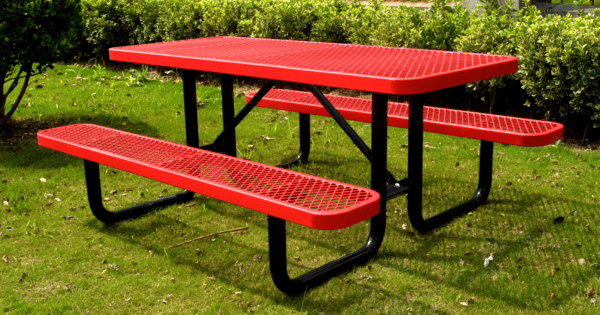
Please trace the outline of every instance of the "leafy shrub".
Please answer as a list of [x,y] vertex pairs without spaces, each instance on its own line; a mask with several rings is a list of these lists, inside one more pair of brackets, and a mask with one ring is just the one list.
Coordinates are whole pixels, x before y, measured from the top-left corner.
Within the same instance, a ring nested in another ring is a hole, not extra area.
[[157,19],[156,24],[156,31],[165,41],[198,38],[203,36],[202,25],[205,5],[200,1],[178,0],[171,0],[169,5],[161,6],[159,10],[160,14]]
[[332,0],[330,1],[314,2],[315,8],[315,19],[312,25],[311,34],[311,40],[315,41],[341,43],[350,43],[349,35],[352,18],[349,13],[363,7],[363,5],[356,1],[350,2],[343,0]]
[[476,13],[469,13],[461,6],[449,7],[446,0],[436,0],[433,7],[426,11],[402,6],[392,9],[375,0],[368,4],[342,0],[82,0],[86,19],[87,40],[94,48],[94,53],[107,53],[109,47],[125,45],[213,36],[237,36],[319,41],[444,50],[510,55],[519,56],[519,73],[467,85],[467,91],[488,102],[491,112],[496,96],[520,85],[527,93],[531,105],[549,118],[556,118],[577,112],[599,120],[598,95],[598,44],[600,20],[596,17],[542,17],[539,12],[527,2],[525,7],[517,12],[507,7],[500,8],[492,6],[498,1],[490,1]]
[[253,30],[249,30],[247,24],[241,23],[243,21],[253,20],[256,14],[261,10],[261,6],[266,4],[265,1],[259,0],[203,0],[204,12],[204,16],[202,24],[202,30],[203,36],[234,36],[238,35],[249,36]]
[[138,0],[82,0],[82,6],[85,19],[86,39],[93,47],[93,53],[107,56],[108,48],[120,46],[136,44],[134,31],[140,24],[140,18],[135,8],[137,5]]
[[401,7],[392,9],[379,3],[352,10],[352,30],[350,39],[353,43],[386,46],[446,50],[451,50],[453,42],[469,24],[469,13],[460,6],[454,8],[447,6],[447,0],[436,0],[430,10],[423,11],[410,7]]
[[[457,37],[454,42],[454,50],[464,52],[469,52],[502,55],[507,55],[516,56],[516,51],[515,32],[517,23],[530,23],[531,19],[536,19],[540,17],[539,12],[527,2],[525,8],[516,13],[511,8],[512,4],[510,0],[504,7],[497,6],[497,1],[494,0],[479,8],[480,14],[474,14],[470,16],[470,26],[464,30],[462,36]],[[518,84],[518,76],[517,73],[467,84],[466,88],[469,93],[475,94],[476,98],[484,101],[489,100],[488,106],[491,112],[493,111],[496,98],[499,93],[504,93],[503,89],[509,84]]]
[[261,10],[256,12],[253,24],[251,36],[263,38],[289,39],[300,40],[309,40],[311,33],[311,29],[312,23],[315,19],[315,6],[311,0],[282,1],[276,0],[262,0]]
[[570,113],[579,113],[587,116],[594,120],[600,119],[600,23],[599,10],[595,16],[564,17],[550,16],[538,20],[534,23],[519,25],[516,33],[517,49],[517,55],[519,59],[519,73],[523,87],[534,102],[537,109],[545,114],[547,119],[555,119],[559,117],[564,117]]
[[[8,121],[18,106],[26,90],[31,76],[42,72],[64,56],[67,51],[73,47],[73,43],[80,37],[83,31],[83,20],[81,12],[80,0],[0,0],[0,52],[0,93],[0,129],[6,128]],[[8,95],[16,89],[21,79],[24,79],[19,93],[14,103],[6,108]],[[5,94],[4,88],[8,84],[8,89]]]

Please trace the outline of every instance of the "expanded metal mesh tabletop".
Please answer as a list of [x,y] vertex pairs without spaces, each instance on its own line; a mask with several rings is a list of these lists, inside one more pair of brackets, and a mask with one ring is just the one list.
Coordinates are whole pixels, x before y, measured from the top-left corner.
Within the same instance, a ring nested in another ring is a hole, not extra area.
[[[547,145],[561,139],[563,134],[563,125],[553,122],[457,110],[424,106],[423,117],[423,131],[515,145],[533,147]],[[277,89],[269,91],[256,106],[306,113],[314,115],[329,116],[329,114],[311,93],[298,91]],[[337,95],[325,95],[345,119],[371,123],[371,100]],[[388,125],[403,128],[408,128],[408,103],[388,102]],[[256,93],[249,93],[246,97],[248,102]]]
[[109,52],[110,60],[253,77],[384,93],[409,95],[428,92],[516,72],[517,68],[517,57],[507,56],[389,47],[298,41],[231,37],[213,37],[197,39],[111,48]]
[[379,213],[379,194],[372,190],[304,174],[208,151],[94,125],[81,124],[61,127],[40,131],[37,136],[39,145],[142,176],[218,199],[316,229],[339,229],[362,221]]

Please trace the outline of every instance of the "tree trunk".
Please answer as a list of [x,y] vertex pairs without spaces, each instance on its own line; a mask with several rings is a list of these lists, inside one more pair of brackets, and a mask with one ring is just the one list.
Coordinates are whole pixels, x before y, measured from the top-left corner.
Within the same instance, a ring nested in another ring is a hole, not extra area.
[[[28,64],[26,65],[22,65],[19,71],[13,80],[5,95],[4,90],[4,86],[8,71],[2,71],[0,74],[1,81],[2,86],[0,90],[0,130],[4,130],[8,129],[8,123],[10,119],[18,107],[26,91],[32,72],[32,64]],[[16,88],[20,80],[21,74],[25,71],[25,76],[23,84],[17,97],[15,101],[6,112],[8,95]]]

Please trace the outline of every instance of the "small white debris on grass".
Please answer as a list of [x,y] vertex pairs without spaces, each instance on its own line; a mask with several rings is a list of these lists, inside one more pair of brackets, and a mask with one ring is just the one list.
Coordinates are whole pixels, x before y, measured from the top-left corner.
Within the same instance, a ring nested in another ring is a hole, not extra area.
[[43,178],[40,178],[41,183],[42,182],[46,182],[46,179],[42,177]]
[[493,258],[493,254],[491,255],[487,258],[484,261],[484,267],[488,267],[488,266],[491,260],[492,262]]
[[52,195],[54,194],[44,193],[44,197],[47,198],[54,196]]

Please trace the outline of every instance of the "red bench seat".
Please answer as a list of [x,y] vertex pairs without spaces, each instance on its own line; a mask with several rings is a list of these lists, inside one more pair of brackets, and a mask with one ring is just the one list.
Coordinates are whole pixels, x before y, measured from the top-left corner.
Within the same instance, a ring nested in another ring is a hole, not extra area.
[[[561,139],[563,134],[563,126],[558,123],[465,111],[425,106],[423,126],[425,132],[435,133],[529,147],[544,146]],[[330,115],[310,92],[275,89],[268,92],[257,105],[261,107],[329,117]],[[334,95],[325,95],[331,103],[346,120],[358,121],[371,123],[371,99],[366,99]],[[388,125],[401,128],[408,128],[408,103],[388,102]],[[250,92],[246,97],[247,102],[256,94]]]
[[38,133],[38,145],[178,187],[315,229],[328,230],[344,228],[374,216],[379,212],[379,194],[373,190],[321,178],[204,150],[90,124],[79,124],[43,130]]

